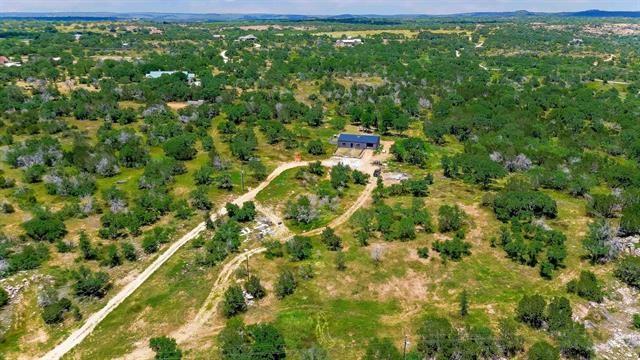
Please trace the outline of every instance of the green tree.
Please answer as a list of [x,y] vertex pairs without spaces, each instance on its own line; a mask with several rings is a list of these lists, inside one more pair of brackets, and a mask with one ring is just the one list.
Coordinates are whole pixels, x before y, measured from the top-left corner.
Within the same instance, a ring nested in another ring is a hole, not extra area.
[[307,145],[307,152],[312,155],[316,155],[316,156],[325,154],[325,149],[323,144],[320,140],[316,139],[312,140],[310,140]]
[[443,205],[439,207],[438,216],[438,224],[439,232],[443,233],[453,231],[457,231],[462,228],[465,222],[466,216],[464,212],[459,206],[455,205],[452,206],[448,205]]
[[195,141],[195,137],[191,134],[186,134],[182,135],[179,135],[169,139],[163,144],[163,148],[167,156],[174,158],[174,159],[184,161],[193,159],[197,152],[197,151],[194,147]]
[[326,227],[323,231],[321,235],[321,241],[324,243],[328,250],[333,251],[339,251],[342,247],[342,240],[336,235],[334,230],[330,227]]
[[561,330],[558,336],[558,341],[560,350],[563,355],[568,358],[585,359],[590,359],[594,356],[593,343],[586,331],[584,325],[577,323],[572,323],[571,325],[566,327]]
[[90,241],[88,237],[84,231],[80,233],[79,242],[79,248],[81,253],[84,260],[94,260],[98,258],[98,254],[94,247],[92,246]]
[[237,285],[230,286],[225,292],[222,309],[224,315],[228,318],[243,312],[247,311],[247,305],[244,298],[243,291],[241,287]]
[[288,269],[283,269],[280,273],[276,281],[275,290],[276,296],[281,299],[289,295],[293,294],[297,286],[297,282],[292,271]]
[[340,189],[348,186],[350,178],[350,169],[347,165],[339,164],[332,167],[330,173],[330,179],[332,187],[336,189]]
[[518,304],[516,312],[517,318],[522,322],[534,328],[540,328],[545,320],[545,314],[546,302],[542,296],[537,294],[533,295],[525,295]]
[[75,294],[80,297],[91,297],[102,298],[112,286],[108,274],[104,272],[93,272],[82,265],[74,274],[76,281],[73,287]]
[[567,285],[567,292],[574,293],[581,297],[591,301],[600,302],[604,299],[604,294],[598,281],[596,277],[592,272],[586,270],[582,270],[580,274],[579,278],[570,281]]
[[121,248],[124,258],[128,260],[129,261],[137,261],[138,258],[137,253],[135,247],[130,243],[126,242],[121,244]]
[[157,360],[180,360],[182,357],[182,351],[178,348],[176,340],[169,337],[164,336],[160,337],[155,337],[150,339],[149,344],[150,348],[156,353],[155,358]]
[[37,241],[46,241],[53,242],[64,237],[67,233],[66,227],[63,221],[58,217],[47,211],[39,211],[34,218],[23,223],[22,226],[25,229],[27,236]]
[[266,290],[262,285],[259,278],[255,275],[251,275],[248,279],[244,285],[244,288],[247,293],[251,295],[256,299],[262,299],[266,294]]
[[547,311],[548,312],[547,319],[548,326],[550,331],[557,331],[562,329],[572,324],[572,311],[571,306],[569,300],[563,297],[556,297],[549,303]]
[[603,219],[601,219],[589,224],[589,231],[586,237],[582,241],[583,246],[588,253],[588,256],[592,264],[604,262],[610,256],[610,248],[608,243],[612,236],[612,231],[607,221]]
[[310,257],[312,253],[313,247],[310,239],[307,237],[296,235],[287,241],[285,245],[288,253],[292,261],[301,261],[306,259]]

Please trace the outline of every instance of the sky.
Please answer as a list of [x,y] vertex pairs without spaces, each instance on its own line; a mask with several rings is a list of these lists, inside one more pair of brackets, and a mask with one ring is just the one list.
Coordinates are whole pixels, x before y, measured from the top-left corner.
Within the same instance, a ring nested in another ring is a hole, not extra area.
[[317,15],[353,14],[447,14],[467,12],[527,10],[548,12],[577,11],[591,9],[640,11],[640,0],[0,0],[0,12],[116,12],[120,13],[141,12],[198,13],[261,13]]

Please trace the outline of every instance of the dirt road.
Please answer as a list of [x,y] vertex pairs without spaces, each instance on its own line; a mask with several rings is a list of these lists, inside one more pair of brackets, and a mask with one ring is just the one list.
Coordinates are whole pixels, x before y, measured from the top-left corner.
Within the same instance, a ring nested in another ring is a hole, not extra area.
[[[203,221],[188,233],[175,242],[131,282],[110,299],[105,306],[88,317],[84,324],[53,349],[40,359],[45,360],[55,360],[59,359],[84,340],[94,330],[97,325],[134,292],[157,270],[186,243],[195,238],[207,227]],[[246,251],[238,255],[223,267],[212,291],[197,317],[193,324],[205,323],[200,319],[209,317],[215,310],[220,291],[225,288],[230,276],[244,260],[253,255],[263,252],[265,248],[259,248]],[[269,185],[274,179],[285,171],[294,168],[308,165],[310,161],[298,161],[280,164],[261,184],[235,199],[233,203],[240,205],[245,202],[253,200],[257,194]],[[346,212],[331,222],[328,226],[335,227],[346,221],[370,196],[375,186],[375,180],[371,178],[371,181],[357,200]],[[372,174],[371,155],[361,160],[363,166],[360,170]],[[337,159],[322,160],[324,166],[334,166],[343,160]],[[212,215],[212,219],[226,215],[226,209],[222,208],[218,213]],[[321,229],[315,229],[303,235],[314,235],[320,233]],[[187,337],[192,330],[188,328],[183,331]]]
[[[261,246],[260,248],[252,249],[239,254],[224,266],[215,282],[209,295],[194,318],[177,331],[169,335],[176,339],[177,343],[180,344],[197,337],[201,331],[199,331],[216,313],[221,299],[224,292],[228,287],[232,276],[239,267],[252,256],[259,254],[267,250]],[[353,204],[343,213],[328,224],[327,227],[335,228],[343,224],[350,219],[353,214],[360,208],[364,206],[371,198],[372,193],[376,186],[376,182],[375,178],[371,178],[365,188]],[[136,343],[136,349],[121,359],[129,360],[148,359],[152,358],[154,353],[148,346],[148,341]],[[325,228],[325,226],[299,234],[303,236],[315,236],[320,234]],[[290,235],[283,239],[285,242],[295,235]],[[327,163],[334,166],[336,163]],[[365,170],[373,170],[365,167]]]
[[[206,227],[203,221],[188,233],[175,242],[132,281],[123,288],[107,302],[105,306],[88,317],[84,324],[79,328],[71,333],[65,340],[41,358],[43,360],[52,360],[59,359],[76,346],[93,331],[96,326],[110,313],[136,290],[157,270],[182,247],[186,243],[199,235]],[[240,205],[247,201],[253,200],[258,193],[270,184],[269,183],[283,172],[293,168],[307,165],[309,162],[289,162],[279,166],[261,183],[257,187],[238,197],[232,202]],[[218,213],[212,215],[212,219],[222,216],[226,214],[226,209],[222,208]],[[234,264],[231,261],[227,266]]]

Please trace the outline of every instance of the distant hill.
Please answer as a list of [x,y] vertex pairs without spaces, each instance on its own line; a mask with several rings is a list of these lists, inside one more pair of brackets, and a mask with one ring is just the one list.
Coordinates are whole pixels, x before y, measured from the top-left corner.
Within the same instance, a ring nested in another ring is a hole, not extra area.
[[213,22],[236,21],[266,21],[270,20],[281,21],[303,21],[320,20],[338,22],[367,23],[380,23],[380,19],[415,19],[453,17],[511,18],[541,17],[546,16],[602,18],[612,17],[631,18],[640,18],[640,11],[606,11],[593,9],[579,12],[547,13],[522,10],[507,12],[479,12],[442,15],[415,14],[379,15],[375,14],[355,15],[351,14],[331,15],[322,15],[272,14],[265,13],[253,14],[222,14],[210,13],[206,14],[184,13],[120,13],[98,12],[66,12],[0,13],[0,19],[33,19],[63,21],[84,20],[139,20],[177,22]]
[[636,18],[640,18],[640,11],[606,11],[594,9],[592,10],[588,10],[579,12],[567,13],[566,12],[565,16],[574,17],[617,17]]

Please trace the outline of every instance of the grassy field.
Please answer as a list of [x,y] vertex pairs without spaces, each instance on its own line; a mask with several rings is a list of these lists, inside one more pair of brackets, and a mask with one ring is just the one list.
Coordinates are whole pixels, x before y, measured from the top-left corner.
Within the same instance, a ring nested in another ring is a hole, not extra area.
[[140,341],[146,342],[150,337],[164,335],[169,329],[173,329],[182,325],[192,317],[209,293],[211,284],[218,272],[218,267],[210,268],[200,266],[195,263],[195,252],[188,244],[172,258],[141,287],[101,323],[90,337],[89,337],[66,358],[112,358],[124,355],[133,349],[134,345]]

